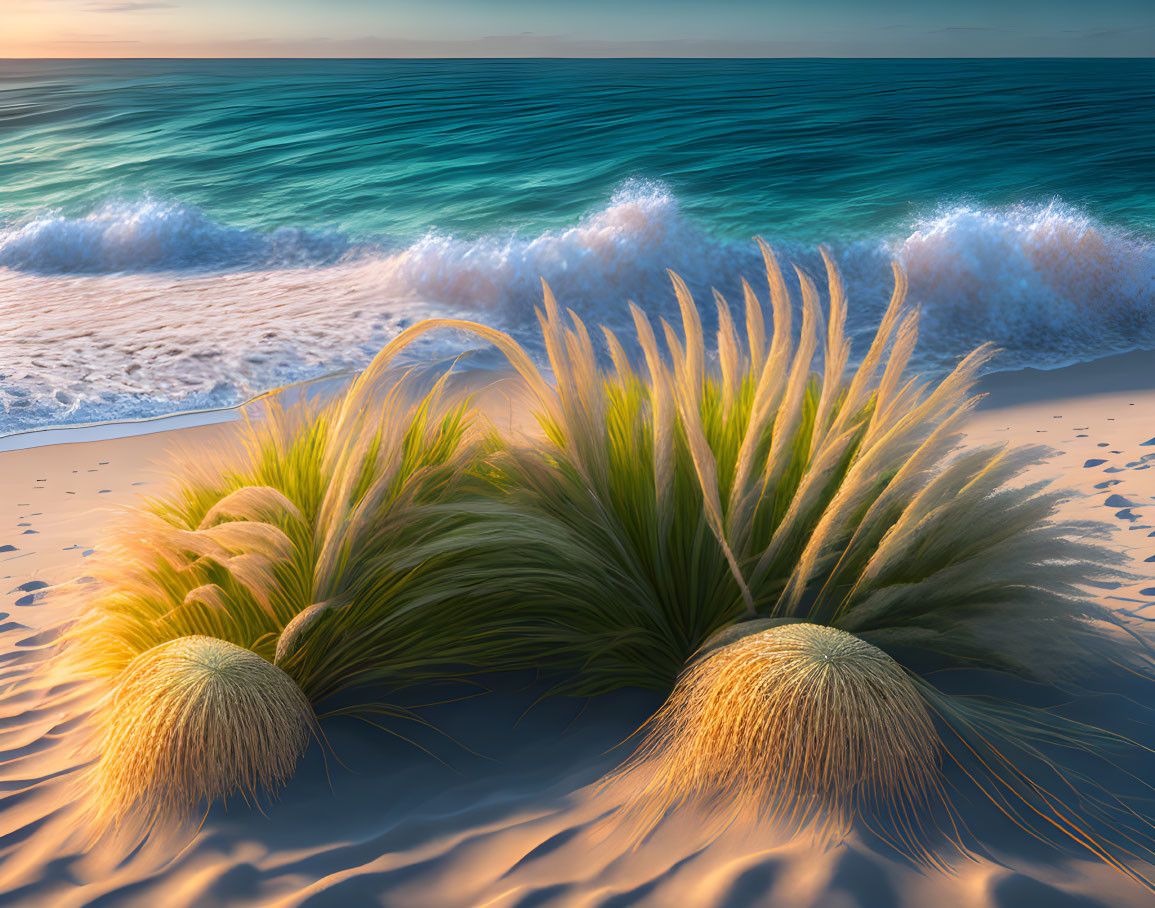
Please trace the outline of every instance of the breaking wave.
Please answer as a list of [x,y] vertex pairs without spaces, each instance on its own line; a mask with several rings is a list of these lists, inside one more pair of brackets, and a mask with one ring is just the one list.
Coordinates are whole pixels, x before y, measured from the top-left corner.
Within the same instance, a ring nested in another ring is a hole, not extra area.
[[[761,263],[755,243],[719,238],[681,211],[676,196],[662,184],[629,182],[607,204],[574,224],[527,235],[515,232],[468,237],[434,231],[417,238],[351,238],[293,229],[265,232],[217,223],[192,206],[149,198],[109,203],[80,218],[46,213],[0,229],[0,303],[23,327],[1,339],[0,431],[225,405],[275,386],[361,365],[408,322],[427,314],[452,313],[478,319],[532,340],[543,277],[563,302],[589,323],[626,326],[628,299],[661,316],[674,311],[666,268],[680,273],[705,305],[714,286],[736,302],[742,276],[760,287]],[[1004,349],[996,368],[1050,367],[1136,348],[1155,348],[1155,246],[1150,238],[1103,224],[1076,208],[1059,203],[992,208],[952,205],[886,236],[850,240],[828,237],[851,296],[851,330],[857,338],[871,334],[889,294],[890,263],[895,257],[909,270],[913,298],[924,310],[917,366],[931,372],[947,367],[976,344],[990,339]],[[821,277],[821,263],[813,246],[776,237],[773,221],[762,232],[781,257]],[[451,337],[428,353],[453,352]]]

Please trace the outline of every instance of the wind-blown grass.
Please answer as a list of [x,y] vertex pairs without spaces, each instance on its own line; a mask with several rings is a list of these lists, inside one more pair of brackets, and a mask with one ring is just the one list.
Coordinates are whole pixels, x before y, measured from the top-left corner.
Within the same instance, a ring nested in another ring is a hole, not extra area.
[[[745,632],[788,620],[839,630],[901,666],[934,722],[943,752],[1010,820],[1043,841],[1081,845],[1130,874],[1132,858],[1151,855],[1151,824],[1088,776],[1063,767],[1061,754],[1129,746],[1124,739],[1025,706],[944,695],[914,672],[931,656],[949,667],[1007,671],[1028,680],[1067,684],[1102,665],[1141,665],[1116,617],[1083,595],[1082,584],[1114,573],[1121,558],[1096,543],[1104,529],[1059,518],[1060,493],[1018,479],[1045,452],[999,446],[958,451],[960,426],[976,403],[972,385],[994,350],[980,347],[938,383],[905,375],[917,337],[918,312],[905,304],[906,277],[896,265],[892,302],[857,369],[847,372],[846,304],[838,271],[827,255],[828,315],[810,276],[797,271],[803,318],[796,338],[788,287],[772,252],[763,244],[773,324],[769,333],[754,289],[745,284],[745,343],[727,303],[719,295],[717,347],[708,350],[698,309],[681,279],[671,274],[681,313],[681,333],[662,320],[659,333],[637,306],[631,308],[645,367],[637,370],[614,333],[602,331],[613,367],[602,369],[588,330],[574,313],[565,318],[546,286],[540,321],[554,382],[548,382],[519,345],[494,329],[451,320],[423,323],[403,334],[368,375],[418,335],[444,325],[473,332],[501,348],[535,397],[543,439],[496,438],[485,477],[496,491],[489,516],[510,544],[509,591],[539,608],[526,633],[539,640],[545,664],[576,673],[562,682],[569,691],[588,695],[631,684],[669,691],[688,660],[721,631],[741,653]],[[661,713],[642,752],[652,758],[722,723],[737,737],[752,711],[766,710],[766,726],[778,727],[798,704],[760,695],[766,679],[748,689],[752,701],[727,718],[679,707]],[[711,805],[740,802],[749,790],[726,775],[715,790],[697,791],[692,774],[676,772],[641,786],[623,814],[655,818],[701,793]],[[817,790],[812,817],[835,815],[862,791],[851,777],[831,778],[827,789],[789,790],[791,775],[755,773],[762,802],[800,805]],[[898,811],[892,842],[912,858],[943,867],[927,841],[941,830],[909,826],[910,811]],[[694,702],[703,674],[722,679],[721,666],[743,666],[723,648],[678,685],[674,703]],[[898,788],[898,800],[912,807],[923,794],[939,796],[952,824],[957,818],[937,777],[934,785]],[[666,767],[705,766],[716,756],[665,753]],[[641,758],[620,777],[657,778],[652,760]],[[750,742],[730,737],[732,769],[751,753]],[[819,742],[794,740],[795,753],[813,753]],[[759,671],[733,670],[752,683]],[[846,760],[828,770],[848,772]]]
[[[902,271],[877,334],[856,370],[847,372],[846,306],[837,269],[827,256],[828,314],[810,276],[797,272],[802,318],[796,338],[787,284],[771,251],[763,245],[773,323],[768,333],[758,295],[744,284],[744,332],[719,296],[717,345],[708,349],[697,306],[675,275],[682,332],[631,307],[643,368],[637,368],[614,333],[603,331],[612,367],[603,369],[588,330],[574,314],[565,319],[547,286],[540,318],[552,382],[512,338],[493,328],[445,318],[415,324],[384,349],[340,400],[316,411],[270,411],[250,428],[248,453],[230,468],[184,477],[173,492],[137,513],[114,542],[95,606],[73,631],[77,654],[93,670],[113,675],[153,648],[190,635],[216,636],[276,663],[315,704],[339,691],[443,677],[453,664],[506,667],[529,663],[558,670],[568,691],[588,695],[627,685],[675,691],[638,756],[614,781],[645,780],[623,812],[653,823],[668,810],[698,798],[723,811],[749,797],[837,827],[865,801],[899,804],[893,844],[915,858],[940,867],[915,807],[938,797],[952,823],[957,816],[931,763],[951,761],[1013,822],[1044,842],[1076,842],[1128,873],[1136,856],[1150,855],[1150,824],[1090,777],[1064,768],[1055,751],[1092,754],[1127,741],[1027,706],[945,695],[917,673],[929,656],[951,667],[1003,670],[1033,681],[1068,683],[1098,665],[1137,663],[1114,616],[1081,594],[1082,583],[1112,574],[1120,559],[1094,542],[1099,529],[1058,518],[1059,493],[1018,479],[1042,451],[996,447],[958,451],[959,429],[975,403],[971,387],[992,349],[980,348],[938,383],[905,376],[917,335],[918,313],[906,305]],[[424,333],[443,327],[468,331],[500,347],[535,399],[541,438],[491,432],[484,446],[468,425],[464,403],[444,400],[441,384],[415,405],[389,375],[397,354]],[[833,640],[851,654],[837,704],[826,686],[802,684],[815,655]],[[882,776],[863,775],[867,742],[889,742]],[[765,654],[767,639],[797,642],[810,652]],[[700,707],[723,690],[729,714]],[[760,769],[754,760],[762,746],[783,746]],[[825,751],[814,735],[844,731]],[[926,748],[914,740],[930,722],[935,734]],[[882,729],[886,715],[904,715],[906,724]],[[794,739],[761,732],[790,727]],[[674,686],[695,653],[702,659]],[[735,772],[700,772],[719,762]]]
[[[443,382],[414,403],[412,382],[404,378],[367,385],[361,381],[330,405],[283,409],[273,404],[247,424],[243,450],[223,466],[200,467],[187,458],[168,492],[127,513],[107,542],[94,602],[71,632],[76,656],[95,673],[114,675],[136,655],[175,638],[198,634],[217,637],[252,651],[284,668],[314,703],[350,687],[412,682],[443,675],[445,666],[494,651],[501,606],[460,586],[470,554],[490,551],[495,544],[454,501],[463,491],[476,445],[464,402],[445,400]],[[484,615],[484,627],[470,622]]]
[[[289,678],[314,706],[339,693],[353,691],[335,711],[420,719],[389,699],[396,688],[458,675],[474,663],[489,665],[517,641],[504,628],[512,603],[486,587],[500,543],[459,506],[479,441],[467,418],[467,401],[446,398],[443,379],[422,396],[410,378],[378,374],[372,381],[360,379],[329,405],[268,406],[247,423],[241,448],[217,464],[186,460],[167,492],[126,513],[103,547],[91,603],[67,634],[66,659],[84,674],[108,680],[111,702],[129,706],[98,711],[104,753],[93,780],[104,815],[118,821],[117,810],[159,816],[169,801],[173,814],[187,812],[187,800],[208,799],[286,777],[283,755],[296,749],[297,727],[287,723],[283,741],[270,743],[245,709],[216,709],[214,685],[187,686],[166,657],[187,641],[212,639],[252,656],[242,664],[257,679],[256,663],[267,664],[271,692]],[[264,771],[244,770],[245,784],[235,783],[239,764],[198,767],[185,742],[177,755],[161,741],[133,739],[147,730],[129,701],[147,702],[164,719],[170,740],[179,738],[176,723],[214,716],[213,740],[229,739],[234,754],[277,757]],[[134,792],[116,767],[138,766],[149,747],[163,783]]]
[[[601,369],[589,332],[573,313],[566,321],[547,287],[541,325],[554,381],[548,383],[518,344],[496,330],[449,320],[417,324],[396,341],[399,346],[442,324],[474,332],[501,347],[535,396],[544,440],[499,439],[486,476],[510,510],[504,532],[525,565],[510,578],[529,600],[549,602],[538,630],[559,648],[553,656],[581,669],[574,690],[590,694],[629,684],[667,691],[686,662],[712,635],[739,620],[760,617],[789,618],[838,627],[875,643],[932,650],[963,664],[1001,666],[1035,677],[1061,677],[1110,648],[1103,625],[1117,622],[1080,593],[1079,583],[1111,574],[1120,558],[1094,542],[1104,529],[1056,519],[1063,493],[1011,482],[1045,453],[1041,448],[980,447],[955,456],[961,425],[977,401],[970,389],[994,350],[980,347],[939,383],[905,376],[917,336],[918,312],[905,304],[905,276],[895,267],[896,289],[872,344],[857,369],[847,375],[846,303],[836,267],[826,258],[830,303],[826,319],[813,280],[798,271],[803,318],[797,341],[786,283],[771,250],[763,245],[774,323],[768,335],[758,296],[745,284],[745,344],[727,303],[719,296],[717,348],[707,349],[698,310],[683,282],[671,275],[683,318],[681,335],[663,320],[664,351],[648,318],[635,305],[632,312],[645,369],[637,371],[614,333],[603,331],[613,368]],[[821,346],[822,372],[811,371]]]

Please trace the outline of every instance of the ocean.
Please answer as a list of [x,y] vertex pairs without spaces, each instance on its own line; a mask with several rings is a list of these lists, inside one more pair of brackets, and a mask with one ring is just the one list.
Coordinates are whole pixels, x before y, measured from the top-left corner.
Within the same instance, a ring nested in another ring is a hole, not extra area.
[[[498,326],[534,347],[541,278],[587,323],[626,329],[630,299],[657,317],[677,312],[666,268],[683,275],[710,316],[712,287],[738,303],[742,278],[765,288],[754,236],[763,236],[783,259],[822,278],[818,244],[829,245],[849,286],[851,330],[861,353],[889,297],[891,260],[903,263],[923,314],[916,368],[938,374],[986,339],[1003,348],[993,368],[1054,367],[1155,344],[1155,60],[518,60],[0,61],[0,434],[47,426],[135,418],[233,405],[269,388],[362,367],[398,330],[428,314],[452,314]],[[462,336],[435,336],[413,355],[447,357],[475,344]],[[484,369],[499,360],[482,350],[465,361]]]

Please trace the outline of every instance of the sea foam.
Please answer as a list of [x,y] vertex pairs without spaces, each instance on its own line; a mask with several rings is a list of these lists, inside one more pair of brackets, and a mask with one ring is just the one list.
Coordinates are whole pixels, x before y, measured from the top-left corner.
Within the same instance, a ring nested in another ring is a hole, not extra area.
[[926,346],[940,356],[957,355],[959,345],[991,340],[1006,348],[1006,364],[1049,366],[1101,356],[1114,351],[1155,346],[1155,245],[1148,239],[1102,225],[1086,214],[1059,203],[988,210],[960,205],[917,224],[911,234],[891,247],[910,275],[912,297],[924,303]]
[[[363,366],[375,351],[414,319],[448,313],[487,322],[534,344],[542,278],[585,321],[629,332],[628,299],[654,315],[677,316],[666,268],[677,270],[698,296],[709,329],[713,323],[710,290],[717,287],[734,305],[741,301],[741,277],[764,289],[761,255],[753,241],[718,238],[681,210],[676,196],[661,184],[634,182],[622,186],[608,203],[571,225],[528,234],[513,232],[463,236],[434,231],[408,241],[382,237],[357,240],[288,229],[269,233],[218,224],[191,206],[149,199],[107,204],[85,217],[38,216],[0,232],[0,306],[13,329],[0,333],[2,431],[63,423],[147,415],[235,403],[274,386]],[[1149,238],[1104,225],[1078,209],[1057,203],[989,209],[953,204],[891,235],[851,240],[828,237],[851,296],[850,327],[861,351],[890,295],[890,262],[896,257],[910,272],[911,299],[922,306],[923,322],[915,367],[938,372],[987,339],[1004,348],[996,367],[1053,366],[1135,348],[1155,348],[1155,248]],[[822,263],[813,244],[777,237],[771,221],[763,233],[784,263],[796,264],[824,282]],[[452,355],[470,340],[436,336],[418,351],[427,356]]]
[[329,264],[350,253],[353,245],[339,235],[324,235],[294,228],[284,228],[267,233],[218,224],[192,205],[147,197],[132,201],[114,200],[81,217],[70,217],[57,212],[42,213],[0,230],[0,267],[48,275],[248,267],[263,268]]

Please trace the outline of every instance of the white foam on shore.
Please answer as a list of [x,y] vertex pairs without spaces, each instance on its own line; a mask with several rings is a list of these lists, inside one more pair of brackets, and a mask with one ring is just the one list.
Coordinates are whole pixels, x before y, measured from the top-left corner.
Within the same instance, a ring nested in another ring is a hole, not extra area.
[[[514,232],[466,238],[433,231],[401,247],[383,242],[361,244],[294,231],[267,234],[215,224],[193,208],[152,201],[103,207],[87,217],[69,219],[53,213],[0,231],[0,309],[6,330],[0,332],[0,431],[227,407],[268,389],[341,370],[358,369],[406,325],[428,315],[456,315],[496,325],[533,345],[542,278],[584,321],[629,331],[628,299],[655,315],[677,315],[666,269],[676,269],[700,298],[709,328],[712,286],[737,303],[742,276],[763,289],[761,258],[754,243],[719,240],[680,212],[677,199],[661,184],[629,183],[608,204],[568,227],[525,236]],[[1006,350],[997,367],[1050,367],[1138,348],[1155,348],[1155,245],[1145,237],[1107,227],[1078,210],[1056,203],[996,209],[952,205],[896,236],[833,244],[851,297],[850,328],[861,350],[889,297],[890,261],[896,257],[909,270],[912,300],[924,307],[916,367],[929,371],[947,367],[977,344],[990,339]],[[822,281],[822,267],[815,248],[775,241],[771,223],[765,233],[785,263],[797,263]],[[419,354],[446,355],[473,342],[443,335],[428,339]]]

